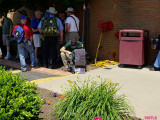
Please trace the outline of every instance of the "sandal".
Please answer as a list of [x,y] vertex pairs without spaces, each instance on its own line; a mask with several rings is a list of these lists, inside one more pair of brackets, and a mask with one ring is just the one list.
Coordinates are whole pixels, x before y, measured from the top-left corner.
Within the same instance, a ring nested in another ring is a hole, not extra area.
[[64,68],[61,70],[66,71],[67,71],[67,68]]

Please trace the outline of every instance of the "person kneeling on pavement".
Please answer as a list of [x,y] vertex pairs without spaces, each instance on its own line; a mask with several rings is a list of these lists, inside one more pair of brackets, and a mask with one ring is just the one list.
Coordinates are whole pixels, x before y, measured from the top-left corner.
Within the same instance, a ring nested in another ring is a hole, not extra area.
[[72,72],[72,70],[70,62],[72,57],[72,53],[75,49],[79,49],[82,48],[82,43],[75,38],[74,38],[70,41],[64,46],[60,49],[61,54],[61,58],[63,62],[65,68],[63,70],[65,71]]
[[[20,61],[21,65],[21,68],[22,72],[26,72],[27,70],[25,59],[25,50],[27,50],[29,52],[31,61],[31,67],[36,67],[36,66],[38,63],[35,58],[35,54],[33,44],[32,46],[33,36],[32,28],[28,25],[26,24],[27,22],[27,17],[26,15],[22,15],[21,18],[21,24],[16,26],[15,27],[12,34],[13,34],[16,39],[17,36],[17,46],[19,54]],[[17,35],[20,34],[19,36]],[[18,28],[20,29],[17,29]],[[23,32],[20,32],[21,31]],[[23,39],[20,39],[21,38]]]

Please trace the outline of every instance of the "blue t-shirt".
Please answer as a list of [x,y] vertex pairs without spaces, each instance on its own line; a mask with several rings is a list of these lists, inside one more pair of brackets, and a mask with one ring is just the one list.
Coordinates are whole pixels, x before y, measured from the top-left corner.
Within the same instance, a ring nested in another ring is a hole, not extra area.
[[[31,28],[38,29],[38,26],[41,20],[36,18],[37,17],[34,17],[31,22]],[[38,32],[33,32],[33,34],[41,34]]]

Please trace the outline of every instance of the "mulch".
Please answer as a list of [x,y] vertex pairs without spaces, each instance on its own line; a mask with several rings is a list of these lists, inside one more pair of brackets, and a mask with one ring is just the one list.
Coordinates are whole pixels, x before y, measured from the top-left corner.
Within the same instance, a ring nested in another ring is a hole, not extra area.
[[[37,90],[38,94],[39,92],[41,97],[44,101],[44,103],[41,109],[41,111],[44,113],[40,113],[39,118],[39,119],[48,120],[56,120],[56,118],[51,116],[51,114],[50,114],[52,110],[53,106],[59,99],[58,94],[57,97],[54,97],[54,92],[41,88],[38,87]],[[50,102],[50,104],[47,103]]]

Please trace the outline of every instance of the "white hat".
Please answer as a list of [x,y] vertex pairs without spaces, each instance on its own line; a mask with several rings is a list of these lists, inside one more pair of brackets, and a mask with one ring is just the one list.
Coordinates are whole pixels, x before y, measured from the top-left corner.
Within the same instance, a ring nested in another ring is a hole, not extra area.
[[35,14],[42,14],[44,13],[39,10],[37,10],[36,12],[35,10]]
[[57,14],[57,12],[54,7],[51,7],[46,11],[54,14]]
[[71,7],[67,8],[68,9],[64,12],[74,12],[74,9]]

